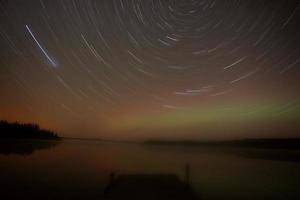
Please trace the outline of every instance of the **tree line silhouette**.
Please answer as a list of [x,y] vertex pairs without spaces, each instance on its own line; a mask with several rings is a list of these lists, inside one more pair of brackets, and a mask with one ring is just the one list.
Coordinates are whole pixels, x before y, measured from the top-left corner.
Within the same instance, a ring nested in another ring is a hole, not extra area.
[[11,123],[7,121],[1,119],[0,124],[0,139],[55,139],[59,139],[57,133],[55,133],[49,130],[43,129],[40,128],[39,125],[31,123],[23,123],[15,122]]
[[186,140],[149,140],[144,142],[146,144],[172,145],[196,146],[200,146],[221,147],[249,147],[260,148],[281,149],[300,149],[300,138],[250,138],[252,139],[247,139],[216,141],[208,141]]

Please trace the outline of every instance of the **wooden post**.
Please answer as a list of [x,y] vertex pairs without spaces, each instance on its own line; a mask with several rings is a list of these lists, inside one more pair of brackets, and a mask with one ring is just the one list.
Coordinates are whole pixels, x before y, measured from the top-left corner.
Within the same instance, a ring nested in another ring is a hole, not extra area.
[[185,167],[185,173],[186,185],[189,186],[190,184],[190,168],[189,164],[186,164]]
[[111,173],[110,174],[110,184],[113,184],[115,177],[115,173],[113,172]]

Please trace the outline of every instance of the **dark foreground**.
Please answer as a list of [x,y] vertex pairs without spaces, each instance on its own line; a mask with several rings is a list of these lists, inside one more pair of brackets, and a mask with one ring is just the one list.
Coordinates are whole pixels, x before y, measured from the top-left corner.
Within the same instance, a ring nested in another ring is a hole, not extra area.
[[129,174],[125,175],[120,175],[114,180],[105,188],[103,198],[109,200],[118,200],[123,199],[138,200],[142,199],[147,200],[164,200],[168,199],[177,200],[196,200],[197,198],[194,192],[190,186],[186,183],[182,182],[176,175],[172,174]]
[[117,199],[187,199],[201,199],[206,200],[217,199],[275,199],[300,199],[300,153],[299,149],[285,149],[242,147],[225,147],[174,145],[155,145],[120,143],[72,140],[51,141],[43,140],[10,140],[2,143],[0,150],[0,199]]

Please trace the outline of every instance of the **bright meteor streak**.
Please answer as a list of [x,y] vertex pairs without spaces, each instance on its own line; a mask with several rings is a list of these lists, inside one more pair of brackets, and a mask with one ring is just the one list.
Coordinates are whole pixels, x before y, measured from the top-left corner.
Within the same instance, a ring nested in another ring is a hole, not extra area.
[[27,29],[31,36],[34,40],[43,53],[50,62],[51,63],[53,67],[57,67],[56,63],[54,62],[43,48],[36,38],[31,30],[28,25],[26,25],[26,29]]

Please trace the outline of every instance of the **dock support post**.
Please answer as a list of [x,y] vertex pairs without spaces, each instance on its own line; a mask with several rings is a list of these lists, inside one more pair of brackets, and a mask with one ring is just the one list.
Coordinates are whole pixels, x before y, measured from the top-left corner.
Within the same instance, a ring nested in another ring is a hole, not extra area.
[[190,168],[189,164],[186,164],[185,167],[185,173],[186,185],[189,186],[190,184]]

